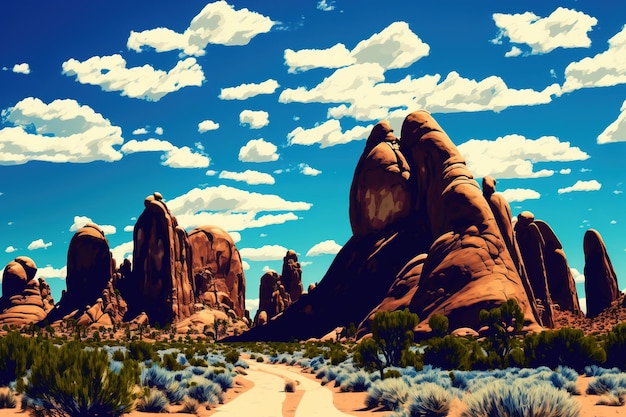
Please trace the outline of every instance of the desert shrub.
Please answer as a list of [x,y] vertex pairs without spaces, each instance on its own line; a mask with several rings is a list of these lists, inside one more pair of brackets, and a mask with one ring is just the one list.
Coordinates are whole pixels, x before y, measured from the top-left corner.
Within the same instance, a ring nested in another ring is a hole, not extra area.
[[173,372],[159,366],[154,365],[149,368],[142,369],[140,381],[141,381],[141,385],[162,390],[174,381],[176,374]]
[[488,351],[493,351],[498,356],[500,368],[505,368],[509,366],[509,360],[511,353],[515,347],[515,336],[520,333],[523,327],[524,316],[522,311],[515,299],[508,299],[507,301],[496,308],[489,310],[481,310],[479,314],[479,319],[482,325],[487,327],[487,337]]
[[233,386],[233,379],[232,375],[228,372],[221,372],[219,373],[213,373],[210,378],[213,382],[217,383],[223,391],[225,391]]
[[16,408],[16,402],[15,393],[10,388],[6,387],[2,387],[0,390],[0,409],[11,408]]
[[428,324],[432,330],[431,337],[438,337],[442,338],[448,334],[448,327],[449,323],[448,319],[445,315],[439,314],[433,314],[429,319]]
[[387,369],[385,371],[384,370],[383,379],[396,378],[401,378],[402,376],[401,372],[399,370],[395,369]]
[[264,358],[262,356],[258,356],[256,359],[256,362],[260,363],[264,362]]
[[133,388],[139,379],[139,369],[137,362],[126,361],[118,374],[110,370],[108,354],[100,350],[83,350],[79,342],[70,342],[58,348],[50,345],[34,359],[25,391],[28,397],[34,400],[34,404],[41,404],[41,409],[37,408],[34,412],[42,412],[47,416],[66,415],[70,417],[105,416],[119,416],[131,410],[134,402]]
[[596,403],[596,405],[615,406],[622,406],[625,404],[624,393],[611,392],[602,396]]
[[118,349],[112,352],[112,360],[115,361],[120,362],[124,361],[125,357],[124,353],[120,350]]
[[224,359],[229,363],[235,364],[239,360],[240,354],[238,351],[233,349],[229,351],[224,355]]
[[442,417],[448,415],[452,401],[456,398],[451,392],[434,383],[425,383],[414,389],[414,390],[407,400],[406,405],[406,415],[410,417],[419,417],[423,416],[436,417]]
[[183,408],[179,411],[182,413],[193,414],[197,414],[199,406],[199,402],[195,399],[187,397],[183,402]]
[[140,340],[134,340],[129,343],[128,350],[128,356],[132,359],[136,360],[140,362],[147,360],[157,360],[158,356],[155,351],[153,345],[147,342]]
[[615,390],[622,389],[626,389],[626,374],[605,374],[600,376],[589,382],[586,392],[588,394],[595,395],[599,395],[607,393]]
[[8,386],[10,382],[22,377],[33,363],[35,353],[37,349],[36,339],[22,336],[16,331],[12,331],[0,338],[0,366],[0,386]]
[[442,338],[434,338],[429,340],[424,355],[424,363],[443,369],[461,369],[459,370],[467,369],[469,359],[468,350],[464,343],[454,336],[449,335]]
[[151,389],[140,398],[138,402],[137,409],[138,411],[145,412],[162,413],[167,412],[168,398],[162,391]]
[[589,377],[596,376],[600,376],[606,374],[617,374],[621,372],[618,368],[614,368],[608,369],[609,368],[600,367],[596,365],[591,365],[589,366],[585,366],[584,369],[585,376]]
[[409,350],[414,338],[413,330],[419,322],[418,316],[407,309],[388,312],[384,311],[377,312],[371,322],[372,338],[364,339],[357,345],[354,355],[355,362],[361,367],[368,369],[378,369],[382,379],[384,367],[393,366],[400,366],[403,351]]
[[167,398],[170,403],[179,404],[187,395],[187,388],[182,384],[177,381],[174,381],[166,386],[164,391]]
[[290,380],[289,380],[285,382],[284,390],[285,392],[292,393],[296,391],[296,385],[294,381]]
[[508,417],[580,417],[580,404],[568,394],[544,383],[537,384],[518,379],[514,381],[500,380],[488,385],[465,397],[467,408],[462,412],[462,417],[487,417],[491,416]]
[[368,373],[364,371],[358,371],[347,376],[345,380],[340,384],[340,390],[343,392],[364,392],[368,390],[372,382]]
[[626,352],[626,321],[618,324],[608,333],[607,332],[604,347],[606,354],[606,360],[605,365],[608,367],[616,367],[622,370],[626,370],[626,355],[623,353]]
[[329,356],[330,356],[332,366],[333,365],[338,365],[346,360],[349,356],[347,352],[343,350],[343,349],[340,345],[339,348],[331,348]]
[[606,356],[604,351],[592,336],[585,336],[582,330],[569,328],[563,328],[553,331],[547,330],[540,333],[527,335],[524,340],[524,349],[528,362],[528,366],[533,367],[546,366],[552,369],[556,368],[560,365],[568,366],[574,369],[578,372],[582,372],[586,365],[603,363]]
[[397,378],[391,378],[377,381],[371,384],[370,388],[367,390],[368,394],[366,398],[366,404],[368,408],[373,408],[379,406],[383,406],[385,409],[393,411],[402,406],[406,401],[409,395],[410,389],[410,385],[404,380]]
[[181,370],[185,368],[178,360],[179,356],[176,352],[170,352],[172,353],[167,353],[163,355],[162,362],[162,366],[166,369],[170,371],[177,371]]
[[209,405],[215,405],[223,401],[223,392],[218,384],[208,380],[198,382],[188,388],[188,396],[196,400],[201,403],[206,403]]

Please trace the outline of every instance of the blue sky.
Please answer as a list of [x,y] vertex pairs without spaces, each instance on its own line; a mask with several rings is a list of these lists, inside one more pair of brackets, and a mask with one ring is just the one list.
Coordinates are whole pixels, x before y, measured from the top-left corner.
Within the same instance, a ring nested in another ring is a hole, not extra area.
[[[64,284],[67,248],[73,233],[89,219],[103,227],[117,262],[132,253],[132,228],[147,195],[159,190],[184,228],[213,223],[231,232],[245,260],[248,308],[255,311],[260,277],[266,267],[280,271],[286,249],[295,249],[302,263],[304,287],[321,279],[340,247],[349,239],[348,198],[353,172],[372,125],[387,118],[399,135],[402,120],[411,110],[428,109],[460,148],[477,180],[488,174],[498,178],[497,188],[510,201],[514,216],[527,209],[550,224],[561,241],[578,281],[584,269],[582,242],[585,231],[592,227],[602,234],[623,290],[626,286],[626,202],[623,165],[626,141],[626,4],[621,1],[501,2],[465,1],[255,1],[131,1],[89,2],[69,0],[61,6],[52,2],[4,2],[0,9],[0,265],[19,255],[31,256],[51,285],[57,301]],[[585,298],[582,281],[578,284],[579,296]]]

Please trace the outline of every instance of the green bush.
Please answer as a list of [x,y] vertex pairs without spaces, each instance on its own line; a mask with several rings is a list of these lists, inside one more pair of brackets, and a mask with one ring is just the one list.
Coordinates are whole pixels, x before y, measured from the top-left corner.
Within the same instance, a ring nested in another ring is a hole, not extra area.
[[150,389],[139,399],[137,409],[142,412],[163,413],[167,413],[167,406],[169,402],[166,394],[161,391],[153,389]]
[[0,386],[8,386],[10,382],[14,381],[24,376],[32,364],[36,351],[37,346],[36,339],[22,336],[16,331],[12,331],[0,339]]
[[49,344],[34,360],[28,382],[25,388],[25,394],[37,404],[33,413],[46,416],[66,415],[70,417],[116,417],[132,410],[134,401],[133,388],[139,381],[139,367],[137,362],[126,361],[118,374],[111,370],[107,353],[100,350],[83,350],[79,342],[71,342],[58,348]]
[[457,369],[468,369],[469,365],[469,351],[463,342],[454,336],[449,335],[442,338],[434,338],[429,340],[424,355],[424,363],[446,370]]
[[487,333],[488,349],[494,352],[500,359],[500,367],[505,368],[509,366],[509,361],[511,353],[516,346],[515,341],[515,336],[519,334],[523,327],[524,316],[522,311],[515,299],[508,299],[507,301],[496,308],[489,310],[481,310],[479,314],[479,320],[483,326],[487,326]]
[[224,359],[225,357],[226,362],[233,364],[237,362],[239,360],[240,354],[238,351],[233,349],[234,350],[230,350],[224,354]]
[[449,322],[447,317],[441,314],[433,314],[429,319],[428,323],[432,331],[432,337],[443,337],[448,334],[448,330]]
[[623,371],[626,371],[626,321],[615,325],[611,332],[607,333],[604,348],[606,352],[606,360],[605,367],[615,367],[619,368]]
[[112,355],[112,360],[120,362],[124,361],[125,357],[124,353],[122,351],[118,349],[119,350],[115,350]]
[[158,356],[154,349],[153,345],[147,342],[140,340],[134,340],[129,343],[128,350],[128,356],[132,359],[136,360],[140,362],[147,360],[157,360]]

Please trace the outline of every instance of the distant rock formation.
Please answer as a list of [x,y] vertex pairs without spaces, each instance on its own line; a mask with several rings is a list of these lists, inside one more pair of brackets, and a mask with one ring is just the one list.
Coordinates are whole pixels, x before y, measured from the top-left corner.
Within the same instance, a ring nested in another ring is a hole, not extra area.
[[264,313],[263,318],[266,322],[281,313],[292,304],[290,296],[281,280],[280,274],[273,270],[267,270],[260,280],[259,297],[259,307],[255,319],[255,324],[261,324],[259,319],[262,313]]
[[144,311],[149,318],[151,324],[160,323],[171,323],[190,316],[193,312],[194,298],[194,289],[191,272],[192,268],[192,257],[186,231],[178,223],[167,207],[160,193],[155,193],[144,200],[145,209],[138,219],[134,229],[133,238],[134,245],[133,258],[132,284],[127,287],[133,289],[124,295],[129,307],[128,317],[132,318]]
[[617,300],[620,293],[619,291],[617,277],[603,241],[599,233],[595,229],[590,229],[585,234],[583,243],[585,259],[584,276],[585,274],[585,287],[587,306],[587,317],[594,317],[610,306],[613,301]]
[[224,230],[216,226],[202,226],[190,231],[188,238],[191,249],[192,259],[192,275],[194,279],[196,297],[198,301],[208,306],[225,311],[232,310],[237,317],[242,318],[246,317],[245,297],[246,282],[241,259],[239,252],[231,236]]
[[[539,329],[524,286],[502,236],[490,207],[454,144],[426,111],[411,113],[404,121],[399,147],[386,123],[379,123],[373,130],[355,172],[350,194],[350,218],[354,236],[341,249],[319,285],[265,325],[252,329],[235,340],[278,340],[320,338],[337,327],[361,323],[361,329],[368,328],[370,317],[378,311],[393,310],[406,307],[418,314],[424,324],[432,314],[439,313],[448,316],[451,331],[460,328],[479,328],[478,314],[481,309],[495,307],[513,297],[521,307],[525,318],[525,328],[529,330]],[[416,332],[426,331],[425,327],[417,327]]]
[[97,300],[102,298],[104,290],[110,285],[113,275],[113,261],[110,251],[109,245],[104,233],[99,226],[90,223],[79,229],[72,238],[68,249],[67,262],[67,276],[66,281],[67,289],[60,300],[48,314],[46,319],[51,323],[69,316],[78,320],[85,312],[97,304]]
[[292,250],[288,250],[283,260],[283,263],[281,279],[286,291],[289,295],[292,303],[298,300],[303,293],[302,276],[302,269],[296,252]]
[[49,291],[49,287],[44,279],[35,279],[37,268],[35,263],[30,257],[20,256],[7,264],[3,272],[2,281],[2,297],[0,297],[0,326],[6,325],[19,327],[43,320],[48,312],[52,307],[53,301]]

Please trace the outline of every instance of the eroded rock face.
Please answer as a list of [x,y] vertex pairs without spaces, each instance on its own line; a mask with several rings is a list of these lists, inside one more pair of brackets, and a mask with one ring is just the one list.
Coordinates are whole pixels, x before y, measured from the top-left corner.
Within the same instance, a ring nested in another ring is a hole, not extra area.
[[20,327],[32,323],[36,323],[44,319],[51,306],[52,300],[49,293],[49,287],[42,279],[35,279],[37,268],[33,260],[29,257],[21,256],[7,264],[3,272],[2,281],[2,297],[0,297],[0,326],[5,325]]
[[296,302],[303,293],[302,276],[302,269],[297,256],[296,252],[292,250],[288,250],[283,260],[283,263],[281,279],[286,291],[290,295],[291,302]]
[[188,238],[192,255],[192,274],[194,278],[196,298],[205,305],[224,310],[232,309],[239,318],[245,317],[245,295],[246,283],[240,254],[231,236],[224,230],[215,226],[202,226],[191,231]]
[[398,140],[387,122],[379,122],[373,129],[366,143],[365,148],[356,168],[350,192],[350,218],[353,234],[357,236],[376,234],[403,220],[409,215],[410,201],[408,190],[408,180],[410,176],[410,169],[400,149]]
[[583,244],[584,248],[585,262],[584,272],[585,278],[585,288],[587,303],[587,317],[594,317],[612,304],[619,296],[617,277],[603,241],[600,235],[596,230],[590,229],[585,234]]
[[132,280],[134,291],[124,295],[128,302],[130,318],[144,311],[153,325],[157,322],[162,325],[180,320],[193,314],[194,290],[192,279],[191,251],[186,231],[178,225],[176,218],[172,215],[159,192],[146,198],[144,202],[145,209],[138,219],[134,229],[133,238],[134,243]]
[[262,312],[265,312],[265,318],[266,322],[286,310],[292,303],[289,293],[285,289],[280,276],[276,271],[271,270],[267,270],[260,280],[259,297],[259,306],[255,320],[256,325],[260,324],[259,318]]

